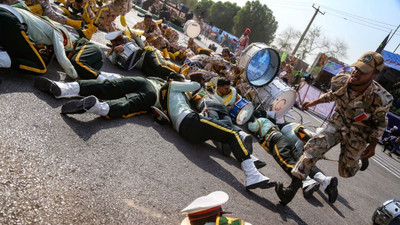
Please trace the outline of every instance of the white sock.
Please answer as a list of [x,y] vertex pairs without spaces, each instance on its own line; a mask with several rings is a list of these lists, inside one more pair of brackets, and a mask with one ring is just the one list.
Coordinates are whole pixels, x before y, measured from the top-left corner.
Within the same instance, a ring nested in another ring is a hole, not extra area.
[[328,177],[323,174],[324,173],[319,172],[314,175],[314,179],[322,185],[324,190],[325,190],[328,185],[329,185],[332,178],[333,177],[329,176]]
[[308,176],[307,176],[305,180],[302,181],[302,188],[304,188],[315,183],[316,181]]
[[102,73],[101,71],[96,79],[97,80],[106,80],[104,79],[112,80],[117,79],[122,77],[124,76],[114,73],[110,73],[102,71]]
[[56,98],[73,97],[79,96],[80,88],[79,83],[75,81],[76,82],[70,82],[66,83],[60,82],[55,81],[56,85],[61,89],[61,95],[59,96],[55,96]]
[[251,154],[250,157],[251,158],[253,162],[259,160],[258,158]]
[[110,108],[108,104],[105,102],[99,102],[98,98],[97,100],[96,98],[96,102],[94,106],[87,110],[87,112],[88,112],[98,115],[102,116],[106,116],[109,112]]
[[11,66],[11,58],[9,57],[8,53],[4,51],[0,51],[0,68],[10,68]]

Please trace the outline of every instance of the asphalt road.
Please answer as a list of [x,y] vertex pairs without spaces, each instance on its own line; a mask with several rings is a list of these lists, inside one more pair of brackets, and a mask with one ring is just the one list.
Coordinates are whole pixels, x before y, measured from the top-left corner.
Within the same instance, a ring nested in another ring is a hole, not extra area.
[[[394,198],[400,198],[400,187],[399,176],[392,172],[400,170],[399,161],[382,153],[379,146],[366,171],[360,172],[353,178],[339,178],[339,196],[336,203],[330,205],[321,188],[311,199],[304,199],[300,190],[290,205],[282,206],[273,189],[246,191],[244,187],[244,175],[238,162],[232,157],[224,157],[217,152],[211,142],[197,145],[184,141],[171,127],[156,124],[150,115],[143,115],[127,119],[108,120],[89,114],[64,116],[60,114],[60,106],[69,99],[56,99],[50,95],[36,90],[33,86],[35,76],[18,73],[12,70],[0,69],[0,124],[0,224],[138,224],[142,225],[165,224],[179,224],[184,218],[180,211],[196,198],[217,190],[226,191],[231,198],[222,209],[255,225],[278,224],[371,224],[371,217],[375,209],[385,201]],[[290,179],[268,153],[264,151],[254,138],[254,154],[268,164],[260,171],[272,179],[289,184]],[[319,127],[322,123],[306,113],[294,109],[295,121],[300,121],[300,114],[311,130]],[[54,80],[65,80],[65,74],[54,60],[44,76]],[[338,177],[337,162],[321,161],[317,164],[326,174]],[[138,71],[122,71],[105,60],[104,71],[120,73],[126,75],[138,75]],[[327,158],[338,158],[339,148],[335,147],[327,154]],[[94,40],[105,43],[103,32],[97,32]]]

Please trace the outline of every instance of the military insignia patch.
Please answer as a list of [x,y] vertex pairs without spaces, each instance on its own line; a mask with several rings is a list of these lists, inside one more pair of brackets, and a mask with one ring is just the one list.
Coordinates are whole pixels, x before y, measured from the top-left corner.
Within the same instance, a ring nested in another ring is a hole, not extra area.
[[363,57],[363,62],[367,63],[371,62],[373,58],[372,54],[369,54]]

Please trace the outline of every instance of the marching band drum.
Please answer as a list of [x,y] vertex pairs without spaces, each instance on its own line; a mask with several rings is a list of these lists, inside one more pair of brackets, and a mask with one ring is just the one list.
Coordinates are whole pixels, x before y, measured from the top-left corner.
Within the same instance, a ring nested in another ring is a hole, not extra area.
[[201,29],[201,27],[196,21],[192,20],[188,20],[184,25],[184,34],[191,38],[195,38],[200,35]]
[[279,70],[280,64],[280,57],[278,52],[262,43],[252,43],[243,51],[238,63],[240,67],[244,68],[244,71],[242,75],[250,85],[246,93],[252,93],[251,98],[253,103],[257,109],[261,107],[263,109],[267,111],[275,111],[276,115],[276,118],[281,118],[291,109],[295,102],[296,98],[296,92],[289,86],[277,77],[276,76]]
[[254,102],[257,106],[259,104],[264,105],[264,104],[268,107],[264,110],[271,111],[276,111],[276,118],[280,118],[286,114],[291,108],[294,104],[296,99],[296,92],[279,78],[275,77],[269,84],[262,87],[257,88],[258,97],[254,97]]
[[[136,56],[141,48],[135,43],[137,42],[129,42],[125,44],[124,45],[124,51],[121,53],[117,53],[114,60],[111,55],[108,58],[113,62],[115,59],[115,63],[121,67],[126,70],[130,70],[134,68],[135,64],[134,60],[135,60]],[[106,34],[105,39],[109,40],[113,40],[117,37],[122,34],[122,31],[115,31]]]
[[230,117],[231,115],[232,120],[236,122],[236,124],[241,125],[245,124],[251,117],[253,113],[254,109],[254,107],[252,104],[252,102],[244,98],[240,99],[242,100],[237,101],[233,107],[230,112]]

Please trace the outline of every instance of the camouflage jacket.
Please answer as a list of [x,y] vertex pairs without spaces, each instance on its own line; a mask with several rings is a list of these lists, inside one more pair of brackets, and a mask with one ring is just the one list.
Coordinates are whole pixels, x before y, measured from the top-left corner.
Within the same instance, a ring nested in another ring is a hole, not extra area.
[[369,142],[371,138],[379,139],[385,131],[388,121],[386,114],[389,110],[392,104],[393,98],[381,85],[374,81],[371,84],[365,91],[353,100],[349,100],[348,89],[349,88],[348,79],[351,72],[342,71],[332,78],[331,83],[331,90],[320,97],[320,101],[323,103],[335,101],[335,111],[333,115],[333,124],[342,134],[351,137],[356,136],[361,137]]

